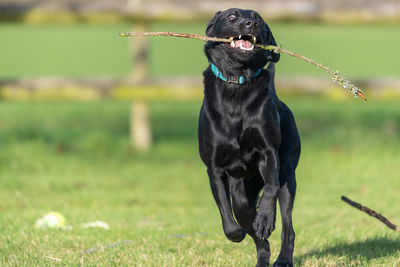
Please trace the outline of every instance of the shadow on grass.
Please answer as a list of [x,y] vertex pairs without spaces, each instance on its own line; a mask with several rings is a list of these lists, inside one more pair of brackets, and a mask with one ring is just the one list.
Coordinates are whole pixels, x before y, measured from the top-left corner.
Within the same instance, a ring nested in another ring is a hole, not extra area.
[[378,238],[368,239],[367,240],[350,243],[340,243],[333,246],[329,246],[325,248],[313,250],[300,256],[296,256],[294,259],[297,265],[298,263],[301,267],[307,259],[312,258],[323,258],[327,256],[343,257],[347,257],[350,259],[363,258],[361,259],[370,260],[380,258],[388,256],[400,251],[400,239],[391,239],[383,237]]

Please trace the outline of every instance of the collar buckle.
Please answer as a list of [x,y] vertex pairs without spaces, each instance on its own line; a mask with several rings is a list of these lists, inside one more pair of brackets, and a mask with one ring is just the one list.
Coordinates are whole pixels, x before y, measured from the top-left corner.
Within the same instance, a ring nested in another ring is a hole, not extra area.
[[245,77],[243,76],[229,76],[227,82],[230,83],[237,84],[237,85],[245,83]]

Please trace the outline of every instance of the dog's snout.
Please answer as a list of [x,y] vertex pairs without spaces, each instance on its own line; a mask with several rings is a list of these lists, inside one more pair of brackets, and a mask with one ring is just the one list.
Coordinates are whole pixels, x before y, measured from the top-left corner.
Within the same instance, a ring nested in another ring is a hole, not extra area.
[[253,32],[255,30],[259,27],[259,24],[257,20],[252,18],[246,18],[243,23],[243,25],[247,30],[248,28],[249,33]]
[[254,23],[252,23],[254,22],[250,20],[246,20],[245,23],[246,27],[248,28],[252,27]]

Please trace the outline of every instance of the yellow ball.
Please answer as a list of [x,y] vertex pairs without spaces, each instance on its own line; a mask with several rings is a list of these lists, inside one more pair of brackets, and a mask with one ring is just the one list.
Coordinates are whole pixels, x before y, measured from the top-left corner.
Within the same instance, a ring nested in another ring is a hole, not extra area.
[[65,220],[64,216],[60,213],[56,212],[50,212],[45,215],[37,220],[35,224],[35,227],[38,228],[59,228],[65,226]]

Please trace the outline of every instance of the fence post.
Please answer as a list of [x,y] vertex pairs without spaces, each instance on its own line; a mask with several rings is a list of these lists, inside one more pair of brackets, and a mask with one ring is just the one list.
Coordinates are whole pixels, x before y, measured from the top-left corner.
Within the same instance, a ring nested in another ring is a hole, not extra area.
[[[132,45],[133,57],[133,63],[132,61],[133,66],[131,74],[132,81],[138,84],[144,84],[148,82],[149,74],[149,38],[137,38],[131,38]],[[133,28],[133,32],[143,32],[147,31],[148,27],[146,22],[137,22]]]
[[[140,151],[146,151],[150,149],[152,144],[152,138],[149,114],[149,104],[143,100],[136,99],[131,103],[130,120],[130,136],[131,144]],[[131,74],[131,78],[133,82],[139,85],[143,85],[148,82],[149,74],[149,43],[148,38],[132,38],[133,63],[132,61],[133,66]],[[139,10],[143,8],[144,0],[130,0],[128,3],[128,8]],[[133,28],[133,32],[145,32],[148,28],[147,22],[137,22]]]
[[149,104],[144,101],[134,101],[131,106],[130,117],[130,132],[131,142],[135,148],[141,151],[146,151],[150,149],[152,144],[151,127],[149,121]]

